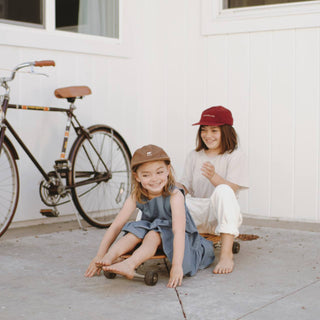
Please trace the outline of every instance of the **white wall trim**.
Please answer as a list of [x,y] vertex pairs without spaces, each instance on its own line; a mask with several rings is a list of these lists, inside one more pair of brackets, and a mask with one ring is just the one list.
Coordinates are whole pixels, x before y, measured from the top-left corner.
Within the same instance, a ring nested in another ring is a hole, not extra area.
[[202,34],[207,35],[251,32],[297,28],[320,27],[320,1],[301,2],[275,5],[261,6],[232,9],[223,9],[223,0],[202,0],[201,4]]
[[55,19],[52,13],[55,12],[54,1],[47,1],[46,2],[44,29],[6,23],[0,22],[0,45],[5,45],[32,48],[74,52],[109,56],[124,57],[129,57],[131,54],[131,32],[130,15],[126,9],[126,0],[119,0],[119,20],[120,32],[119,39],[108,38],[100,36],[89,35],[77,33],[55,30]]

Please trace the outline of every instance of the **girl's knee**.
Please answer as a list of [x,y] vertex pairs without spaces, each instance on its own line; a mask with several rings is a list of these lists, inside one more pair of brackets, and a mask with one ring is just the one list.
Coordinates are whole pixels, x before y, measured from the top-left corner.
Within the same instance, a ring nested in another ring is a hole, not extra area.
[[225,184],[222,184],[218,185],[215,189],[215,191],[220,192],[233,192],[232,188],[229,185]]
[[161,237],[159,233],[155,231],[152,230],[150,231],[146,234],[145,239],[151,240],[158,243],[159,245],[161,242]]
[[217,186],[211,197],[211,203],[213,207],[213,208],[216,212],[217,219],[219,219],[218,216],[226,216],[224,215],[239,216],[240,214],[240,207],[238,201],[234,192],[232,188],[229,186],[225,184],[220,184],[222,185]]
[[235,197],[235,195],[233,190],[229,185],[223,184],[219,184],[215,189],[212,195],[212,197],[221,197],[228,196]]

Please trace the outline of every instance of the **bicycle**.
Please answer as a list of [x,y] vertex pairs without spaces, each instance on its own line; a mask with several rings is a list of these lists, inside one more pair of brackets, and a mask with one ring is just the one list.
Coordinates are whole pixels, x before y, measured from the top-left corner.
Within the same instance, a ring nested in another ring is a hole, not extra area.
[[[131,155],[128,145],[119,133],[110,126],[99,124],[84,128],[74,114],[76,100],[92,93],[88,86],[75,86],[56,89],[54,93],[57,98],[65,99],[70,103],[69,108],[63,108],[9,104],[10,94],[10,88],[7,83],[14,80],[17,71],[23,68],[31,67],[33,72],[33,67],[44,67],[55,66],[55,62],[50,60],[21,63],[11,71],[11,76],[0,78],[0,87],[4,88],[5,92],[0,98],[0,237],[4,234],[11,222],[15,214],[19,198],[19,174],[16,161],[20,158],[13,144],[6,134],[6,130],[8,130],[30,159],[43,177],[39,187],[40,198],[49,209],[40,210],[41,214],[48,217],[55,217],[59,215],[57,206],[72,201],[77,209],[76,214],[80,227],[82,227],[78,213],[92,226],[103,228],[108,227],[122,206],[130,191],[130,167]],[[60,112],[65,113],[67,117],[60,158],[54,162],[53,170],[48,172],[45,171],[6,118],[8,109],[54,112]],[[76,137],[71,147],[67,158],[66,153],[71,128],[75,131]]]

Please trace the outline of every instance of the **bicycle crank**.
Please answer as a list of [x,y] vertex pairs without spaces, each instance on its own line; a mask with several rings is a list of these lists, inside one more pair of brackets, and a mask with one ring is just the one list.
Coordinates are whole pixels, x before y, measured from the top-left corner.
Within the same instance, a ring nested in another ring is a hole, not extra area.
[[60,180],[56,172],[53,171],[48,173],[50,179],[49,181],[43,180],[41,182],[39,188],[40,197],[44,204],[48,206],[55,206],[59,204],[61,205],[61,204],[69,202],[70,200],[65,201],[62,203],[60,203],[61,198],[64,198],[68,193],[65,189]]

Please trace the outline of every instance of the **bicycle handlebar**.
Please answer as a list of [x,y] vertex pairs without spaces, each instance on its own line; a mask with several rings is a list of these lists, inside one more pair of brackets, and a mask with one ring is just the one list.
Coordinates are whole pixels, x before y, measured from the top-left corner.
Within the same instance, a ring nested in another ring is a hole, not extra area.
[[11,81],[15,78],[15,75],[17,71],[23,68],[28,67],[34,67],[55,66],[55,61],[51,60],[42,60],[38,61],[35,61],[22,63],[17,66],[14,68],[10,77],[0,78],[0,85],[5,87],[6,89],[7,87],[6,82]]
[[34,61],[34,66],[36,67],[51,66],[55,66],[55,61],[51,60],[44,60],[40,61]]
[[42,60],[38,61],[35,61],[22,63],[17,66],[16,67],[13,71],[13,73],[14,73],[20,69],[22,68],[34,66],[35,67],[51,66],[55,66],[55,62],[52,60]]

